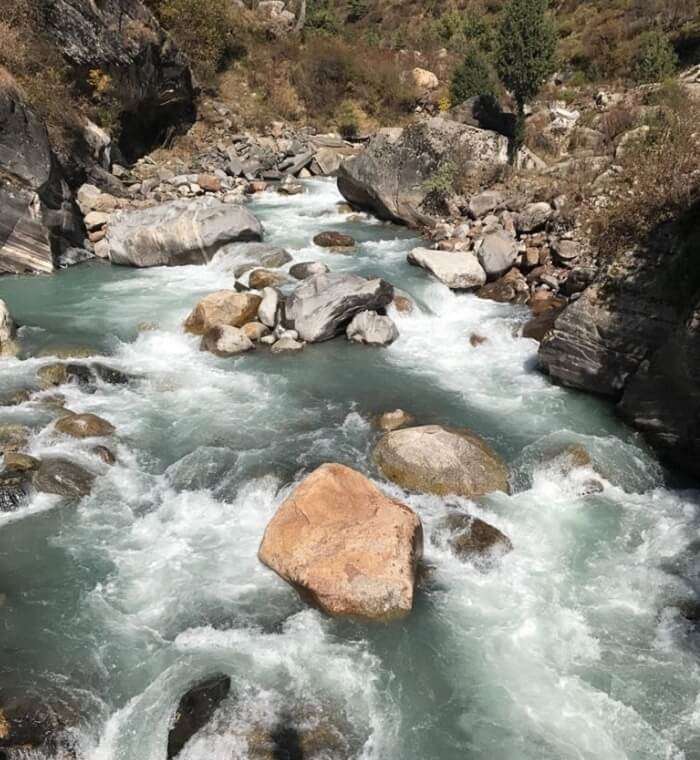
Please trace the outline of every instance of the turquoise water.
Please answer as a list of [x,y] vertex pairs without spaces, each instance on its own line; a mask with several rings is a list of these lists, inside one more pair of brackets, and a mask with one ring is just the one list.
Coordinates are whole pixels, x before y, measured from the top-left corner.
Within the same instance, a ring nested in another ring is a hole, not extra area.
[[[86,346],[139,378],[127,387],[102,385],[92,394],[71,385],[64,390],[69,409],[99,413],[116,425],[118,465],[102,468],[85,443],[56,438],[46,408],[36,404],[0,409],[0,421],[34,425],[30,454],[63,453],[100,473],[92,494],[75,507],[43,494],[17,513],[0,517],[0,626],[3,632],[0,671],[2,691],[54,695],[78,705],[81,719],[74,732],[88,760],[162,760],[168,727],[180,696],[192,683],[217,671],[231,674],[233,689],[213,723],[182,752],[185,760],[248,758],[253,729],[302,714],[303,731],[328,723],[339,728],[347,747],[305,757],[416,760],[689,760],[700,757],[699,640],[676,606],[693,597],[698,582],[697,541],[700,511],[696,492],[665,488],[662,471],[642,442],[618,422],[607,403],[553,386],[536,371],[536,343],[517,337],[528,310],[455,294],[404,261],[415,241],[406,230],[337,212],[338,192],[330,182],[311,181],[302,197],[263,194],[251,205],[266,227],[266,240],[286,246],[296,261],[323,260],[333,269],[383,277],[409,293],[419,306],[411,315],[394,314],[401,336],[389,349],[370,349],[339,339],[290,356],[273,356],[262,350],[226,361],[202,352],[180,324],[202,294],[233,285],[234,262],[217,259],[207,266],[133,270],[96,263],[69,269],[53,277],[0,279],[0,293],[21,325],[21,342],[32,355],[57,346]],[[341,462],[361,470],[422,515],[433,574],[420,589],[412,616],[401,622],[380,626],[332,620],[304,606],[292,590],[257,561],[256,553],[266,523],[296,482],[325,460]],[[467,426],[486,438],[510,463],[516,492],[467,501],[403,493],[377,475],[369,456],[378,436],[371,417],[399,406],[423,422]],[[488,572],[461,562],[429,539],[448,502],[485,518],[509,535],[516,549]],[[590,451],[605,488],[600,494],[580,495],[590,469],[563,473],[542,454],[547,448],[581,442]],[[27,387],[48,357],[0,364],[0,391]],[[353,256],[321,251],[310,240],[323,228],[350,232],[361,244]],[[475,349],[468,340],[473,332],[488,339]]]

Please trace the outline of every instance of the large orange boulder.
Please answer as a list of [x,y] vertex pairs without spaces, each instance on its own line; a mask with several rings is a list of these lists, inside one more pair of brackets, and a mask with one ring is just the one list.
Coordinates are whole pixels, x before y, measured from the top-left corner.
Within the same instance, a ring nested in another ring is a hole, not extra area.
[[227,326],[239,328],[256,319],[259,306],[262,300],[260,296],[250,293],[241,293],[231,290],[224,290],[212,293],[201,300],[187,318],[184,324],[185,330],[196,335],[204,335],[214,327]]
[[422,555],[423,534],[420,519],[409,507],[386,496],[360,473],[339,464],[324,464],[308,476],[283,503],[267,527],[259,551],[259,559],[297,589],[301,596],[330,615],[379,620],[391,620],[408,614],[412,608],[417,564]]

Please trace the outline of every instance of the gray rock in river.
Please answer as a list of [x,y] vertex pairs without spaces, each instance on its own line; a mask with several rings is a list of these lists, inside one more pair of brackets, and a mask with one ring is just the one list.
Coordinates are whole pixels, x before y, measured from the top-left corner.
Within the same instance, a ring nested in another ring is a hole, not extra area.
[[241,205],[224,203],[212,196],[193,200],[182,199],[145,209],[119,212],[112,217],[107,236],[110,260],[114,264],[140,267],[185,265],[186,264],[206,264],[222,246],[235,241],[259,241],[262,236],[262,225],[251,212]]
[[355,316],[346,329],[347,338],[351,341],[368,345],[382,346],[391,345],[399,336],[399,332],[391,317],[380,315],[373,311],[365,311]]
[[288,298],[285,307],[285,325],[297,331],[301,339],[308,342],[319,342],[331,339],[343,331],[356,314],[365,311],[376,311],[384,308],[390,304],[393,298],[393,286],[382,279],[368,280],[356,275],[340,273],[328,273],[314,276],[302,282]]
[[382,134],[375,137],[363,153],[344,162],[339,169],[338,189],[352,205],[369,211],[382,219],[413,225],[430,223],[430,216],[422,206],[429,192],[428,183],[445,163],[458,157],[461,171],[475,174],[484,169],[506,164],[508,143],[506,138],[493,132],[479,129],[439,117],[435,117],[410,126],[397,136]]
[[486,273],[473,252],[467,251],[444,251],[421,248],[415,248],[407,255],[407,261],[411,264],[419,266],[425,269],[442,282],[452,289],[464,290],[478,288],[486,283]]
[[509,270],[513,265],[517,257],[518,249],[516,241],[504,231],[497,231],[486,235],[478,241],[475,248],[479,261],[485,272],[488,280],[495,280]]
[[200,346],[200,350],[209,352],[220,357],[228,357],[247,352],[254,349],[254,344],[243,329],[227,325],[218,325],[213,327],[204,334]]
[[298,280],[302,280],[315,275],[330,272],[329,267],[321,262],[317,262],[303,262],[295,264],[289,269],[289,274],[294,278]]

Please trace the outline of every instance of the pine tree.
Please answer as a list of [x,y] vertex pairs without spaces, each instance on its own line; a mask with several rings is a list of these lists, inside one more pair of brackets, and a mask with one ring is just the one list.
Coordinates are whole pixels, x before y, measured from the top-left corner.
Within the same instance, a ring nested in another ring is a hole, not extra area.
[[498,36],[496,55],[497,71],[503,83],[512,93],[517,105],[517,124],[515,144],[516,149],[521,145],[524,137],[525,104],[534,98],[545,81],[554,72],[555,62],[556,36],[555,28],[548,14],[548,0],[509,0],[504,10]]

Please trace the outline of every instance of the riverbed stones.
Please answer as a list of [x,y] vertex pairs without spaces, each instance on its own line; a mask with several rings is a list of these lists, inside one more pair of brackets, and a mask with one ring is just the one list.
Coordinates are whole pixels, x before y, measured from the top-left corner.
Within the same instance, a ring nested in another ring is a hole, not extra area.
[[258,342],[263,337],[270,334],[270,328],[261,322],[250,322],[243,326],[241,329],[251,342]]
[[259,295],[251,293],[237,293],[232,290],[222,290],[211,294],[202,299],[187,318],[184,325],[186,331],[196,335],[203,335],[216,326],[222,326],[241,327],[245,324],[255,319],[262,299]]
[[200,346],[200,350],[209,352],[219,357],[229,357],[244,353],[254,349],[254,344],[243,329],[227,325],[216,325],[206,332],[202,339]]
[[386,308],[392,301],[394,292],[392,285],[381,279],[368,280],[356,275],[341,273],[327,273],[314,276],[300,283],[286,302],[285,323],[288,328],[297,330],[301,339],[307,342],[319,342],[328,340],[343,332],[355,315],[364,311],[376,311]]
[[494,280],[506,273],[515,263],[518,252],[518,247],[515,239],[503,231],[499,230],[486,235],[478,241],[475,247],[479,262],[486,274],[487,280]]
[[231,686],[231,678],[224,674],[217,674],[191,687],[181,698],[178,705],[168,734],[167,755],[168,760],[177,756],[191,738],[211,720],[220,704],[228,696]]
[[326,231],[316,235],[313,239],[314,244],[320,247],[331,248],[350,248],[355,246],[355,240],[349,235],[335,231]]
[[225,203],[213,197],[205,197],[192,200],[186,199],[174,200],[156,207],[118,212],[112,216],[106,238],[109,245],[109,258],[113,264],[139,267],[166,266],[207,263],[221,247],[229,243],[237,241],[259,241],[262,237],[262,227],[254,215],[246,208],[237,204]]
[[16,452],[24,448],[27,444],[31,435],[31,429],[23,424],[0,424],[0,452],[4,453],[9,452]]
[[374,620],[389,620],[405,616],[412,610],[417,565],[422,555],[422,526],[419,518],[409,507],[386,496],[362,474],[340,464],[324,464],[303,480],[283,503],[267,527],[259,551],[259,559],[299,591],[302,597],[328,614]]
[[274,287],[282,285],[288,282],[289,278],[284,274],[280,272],[271,271],[266,269],[255,269],[250,272],[248,283],[250,288],[257,290],[261,290],[267,287]]
[[394,342],[399,336],[399,331],[391,318],[372,311],[365,311],[355,316],[346,329],[346,336],[350,341],[367,345],[386,346]]
[[293,265],[289,270],[289,274],[295,279],[299,280],[303,280],[315,275],[327,273],[330,268],[321,262],[302,262]]
[[5,693],[0,697],[0,757],[12,760],[23,758],[54,758],[58,760],[65,760],[76,757],[75,743],[66,730],[78,722],[78,709],[69,696],[61,693],[60,698],[50,701],[35,693],[30,689],[20,696],[9,695]]
[[5,468],[18,472],[27,472],[35,470],[39,467],[41,461],[29,455],[17,452],[12,452],[6,451],[3,456],[3,461]]
[[374,460],[384,476],[407,490],[445,495],[454,494],[468,498],[473,498],[495,491],[509,492],[507,466],[499,456],[481,439],[469,430],[448,428],[436,425],[407,428],[387,433],[378,443],[374,452]]
[[409,263],[424,268],[439,280],[452,289],[459,290],[468,290],[480,287],[486,282],[486,274],[477,257],[470,251],[445,251],[428,249],[419,247],[412,250],[406,258]]
[[73,414],[67,415],[58,419],[55,424],[55,429],[60,433],[77,438],[104,437],[112,435],[115,431],[114,426],[109,422],[103,418],[91,413],[85,413],[83,414]]
[[64,363],[53,363],[40,368],[37,372],[37,376],[40,382],[42,388],[46,389],[58,386],[68,382],[69,377]]
[[280,295],[278,291],[271,287],[263,288],[263,296],[258,308],[257,316],[261,323],[272,330],[277,323],[280,306]]
[[84,468],[72,461],[61,457],[44,457],[34,477],[34,485],[39,491],[71,498],[82,498],[90,493],[95,479],[94,475]]

